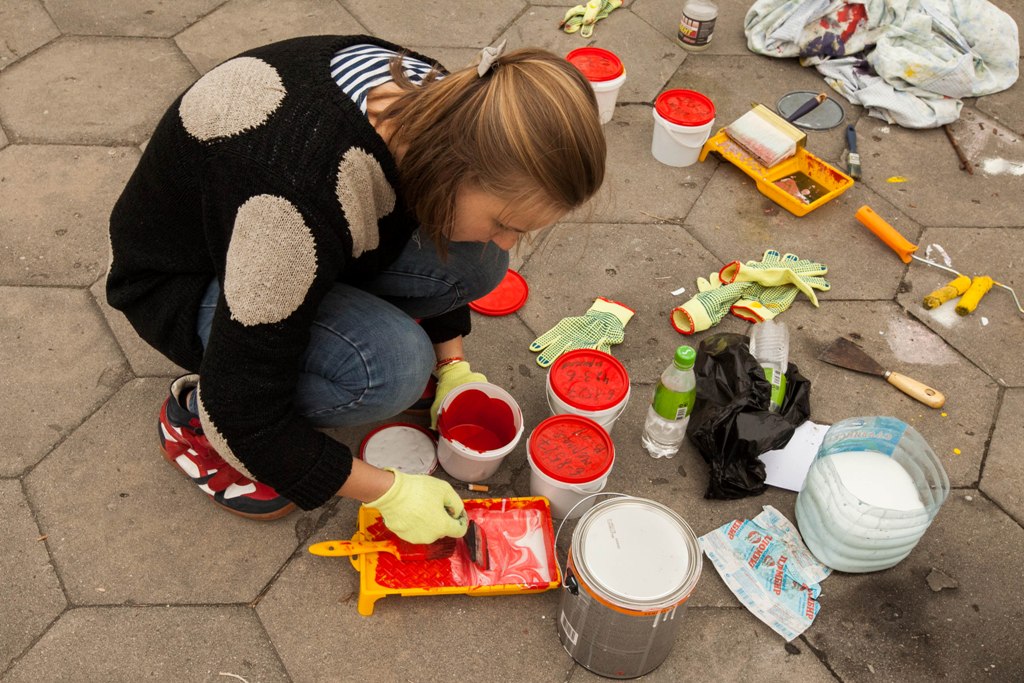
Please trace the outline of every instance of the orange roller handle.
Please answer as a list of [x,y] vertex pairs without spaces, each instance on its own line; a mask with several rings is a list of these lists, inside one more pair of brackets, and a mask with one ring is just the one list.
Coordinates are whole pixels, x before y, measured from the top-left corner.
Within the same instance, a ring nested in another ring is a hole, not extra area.
[[910,263],[911,255],[919,248],[907,240],[892,226],[869,207],[865,204],[856,212],[855,217],[866,227],[895,252],[896,252],[904,263]]

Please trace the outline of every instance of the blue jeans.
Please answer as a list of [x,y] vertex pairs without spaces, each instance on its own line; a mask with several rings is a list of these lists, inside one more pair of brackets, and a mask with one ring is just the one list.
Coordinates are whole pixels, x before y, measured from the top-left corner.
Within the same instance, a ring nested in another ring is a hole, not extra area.
[[[316,427],[345,427],[387,419],[401,412],[420,398],[436,361],[432,343],[416,320],[441,315],[491,292],[501,281],[508,269],[509,255],[492,243],[451,242],[447,260],[442,262],[433,243],[419,231],[411,239],[398,259],[371,281],[359,286],[337,283],[319,306],[299,378],[295,399],[298,411]],[[198,316],[197,332],[206,347],[220,290],[215,278],[205,293]]]

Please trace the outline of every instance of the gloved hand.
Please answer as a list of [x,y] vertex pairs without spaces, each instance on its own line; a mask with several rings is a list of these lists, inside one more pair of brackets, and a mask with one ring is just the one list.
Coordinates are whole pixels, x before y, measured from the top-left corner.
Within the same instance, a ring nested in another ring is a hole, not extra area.
[[564,318],[552,328],[536,339],[529,347],[532,352],[540,352],[536,360],[538,365],[546,368],[564,352],[585,348],[596,349],[610,354],[611,345],[622,343],[624,336],[624,327],[634,314],[633,310],[620,303],[599,297],[584,315]]
[[828,291],[830,284],[822,278],[828,271],[827,266],[805,259],[801,259],[793,254],[780,255],[777,250],[770,249],[765,251],[761,261],[748,261],[745,265],[736,260],[723,267],[718,274],[723,284],[746,282],[753,282],[768,288],[786,285],[794,286],[808,297],[813,305],[817,307],[818,303],[814,290]]
[[451,390],[463,384],[474,382],[487,383],[487,378],[481,373],[471,371],[469,363],[464,360],[441,366],[435,373],[438,381],[435,395],[435,399],[430,409],[431,423],[431,428],[436,430],[439,409],[444,399]]
[[688,335],[705,330],[721,321],[734,303],[739,300],[753,284],[746,282],[723,285],[717,273],[713,273],[708,280],[698,277],[697,284],[699,293],[683,304],[673,309],[670,316],[672,327],[682,334]]
[[559,25],[562,30],[567,33],[580,32],[581,37],[590,38],[593,32],[594,24],[598,21],[605,18],[615,9],[623,5],[624,0],[589,0],[586,5],[577,5],[567,11]]
[[423,474],[404,474],[392,468],[384,468],[394,473],[395,481],[388,491],[375,500],[365,503],[368,507],[376,508],[381,514],[385,525],[403,540],[420,544],[431,543],[445,536],[460,538],[465,535],[468,527],[468,518],[461,498],[448,482]]

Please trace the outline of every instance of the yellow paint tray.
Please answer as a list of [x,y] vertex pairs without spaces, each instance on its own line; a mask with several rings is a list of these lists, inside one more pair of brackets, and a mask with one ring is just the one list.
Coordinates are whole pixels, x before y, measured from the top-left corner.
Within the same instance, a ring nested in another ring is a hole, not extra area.
[[[492,569],[484,571],[472,564],[464,543],[458,543],[456,552],[451,558],[416,561],[403,561],[386,552],[371,552],[350,557],[350,561],[360,575],[359,584],[358,612],[364,616],[371,616],[376,600],[390,595],[419,596],[461,594],[476,596],[489,596],[543,592],[561,585],[561,575],[555,552],[554,535],[549,501],[542,497],[465,499],[466,513],[485,531]],[[362,505],[358,514],[358,530],[351,539],[357,542],[396,539],[395,535],[385,527],[377,510]]]
[[700,153],[699,160],[704,161],[710,152],[716,153],[755,180],[758,191],[796,216],[803,216],[841,194],[855,183],[852,178],[809,152],[803,147],[798,147],[795,155],[770,167],[763,166],[727,136],[723,129],[707,140]]

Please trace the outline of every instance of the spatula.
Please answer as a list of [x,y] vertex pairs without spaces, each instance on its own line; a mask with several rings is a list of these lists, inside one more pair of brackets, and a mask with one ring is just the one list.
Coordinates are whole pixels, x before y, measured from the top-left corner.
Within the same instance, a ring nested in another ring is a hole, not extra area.
[[897,372],[886,370],[857,345],[843,337],[837,339],[819,355],[819,359],[827,363],[850,370],[883,377],[891,384],[909,396],[932,408],[941,408],[945,401],[944,395],[935,389],[919,381]]

